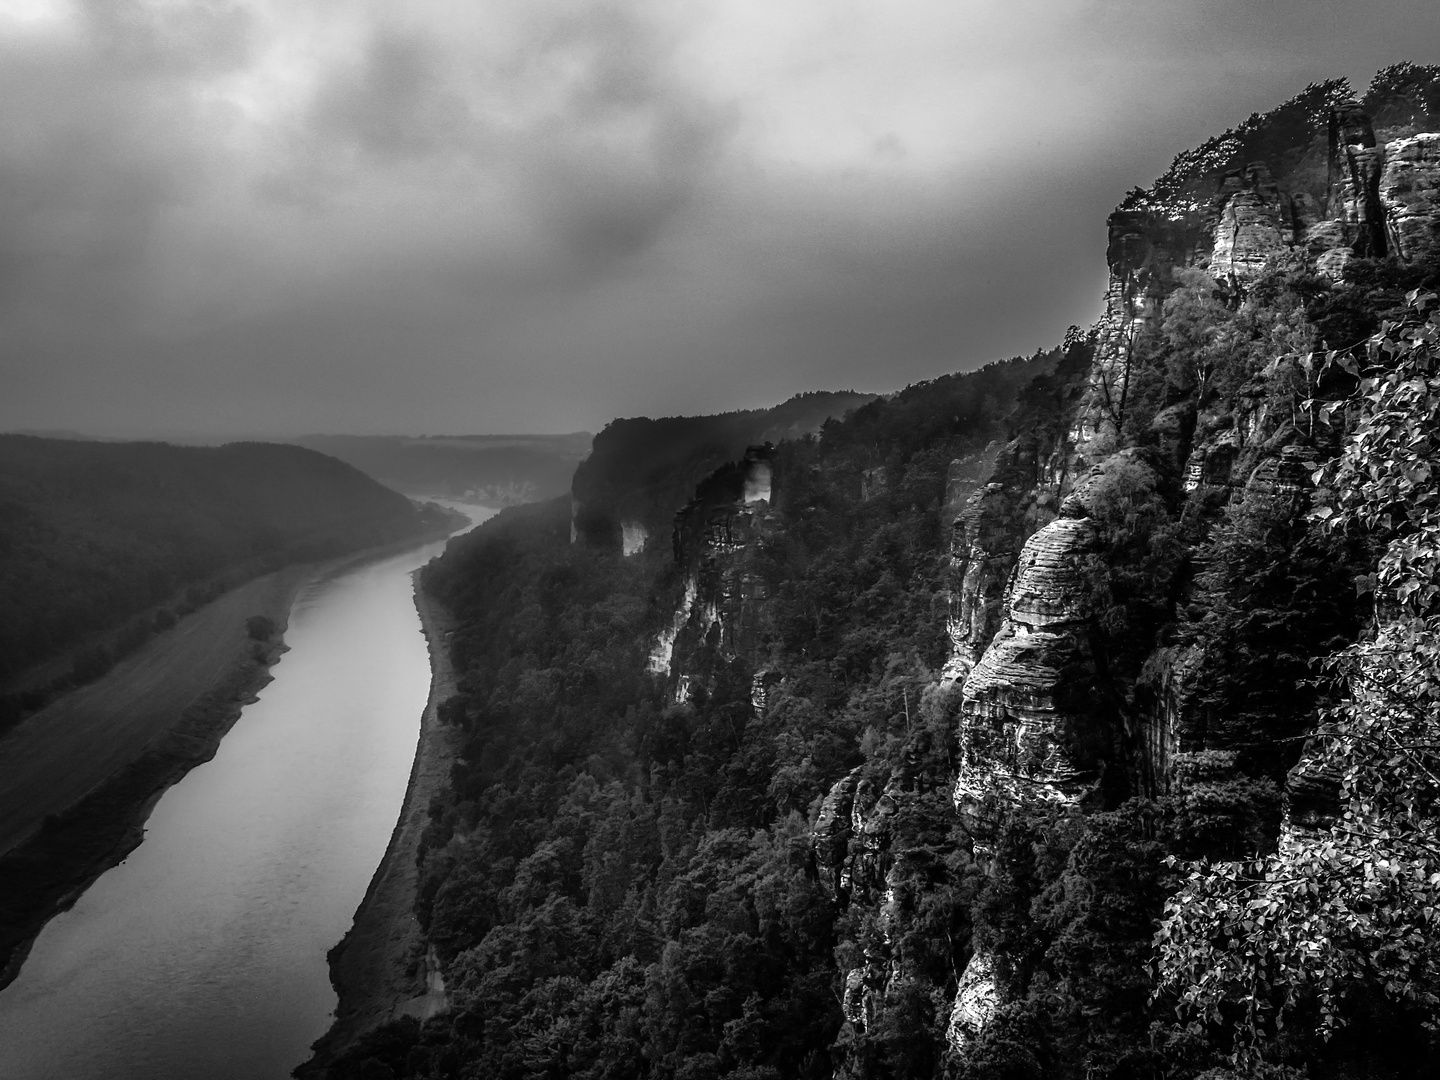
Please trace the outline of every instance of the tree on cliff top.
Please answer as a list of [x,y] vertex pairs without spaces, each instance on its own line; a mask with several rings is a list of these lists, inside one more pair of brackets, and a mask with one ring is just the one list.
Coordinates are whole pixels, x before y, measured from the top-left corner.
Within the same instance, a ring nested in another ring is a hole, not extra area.
[[1375,75],[1362,101],[1377,127],[1404,125],[1415,126],[1425,130],[1434,130],[1428,126],[1440,119],[1440,65],[1418,65],[1408,62],[1402,62],[1381,70]]
[[1340,457],[1315,474],[1330,496],[1311,516],[1324,529],[1363,528],[1389,541],[1373,581],[1395,616],[1373,639],[1355,644],[1327,662],[1349,696],[1325,711],[1303,768],[1310,776],[1329,777],[1339,785],[1335,817],[1315,833],[1292,830],[1275,856],[1246,862],[1194,863],[1178,894],[1169,901],[1158,937],[1157,998],[1171,999],[1190,1032],[1224,1044],[1235,1062],[1257,1062],[1271,1051],[1288,1018],[1313,1014],[1314,1028],[1328,1040],[1355,1012],[1383,999],[1410,1011],[1434,1036],[1440,994],[1440,758],[1440,484],[1433,465],[1440,453],[1440,312],[1426,311],[1435,295],[1413,293],[1409,317],[1372,337],[1363,361],[1333,353],[1327,358],[1361,377],[1358,392],[1346,401],[1315,404],[1325,422],[1346,421],[1351,427]]
[[1180,153],[1149,190],[1133,188],[1119,206],[1120,210],[1155,210],[1174,220],[1202,210],[1212,195],[1218,180],[1226,172],[1258,159],[1275,164],[1286,153],[1304,148],[1323,131],[1331,109],[1354,96],[1348,80],[1339,78],[1307,86],[1300,94],[1265,114],[1252,114],[1246,121],[1191,150]]

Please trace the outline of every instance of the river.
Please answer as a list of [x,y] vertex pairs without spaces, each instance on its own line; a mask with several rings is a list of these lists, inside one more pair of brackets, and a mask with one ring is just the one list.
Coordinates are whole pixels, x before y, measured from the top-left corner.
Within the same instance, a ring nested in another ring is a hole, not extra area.
[[[43,930],[18,979],[0,994],[0,1076],[13,1080],[281,1080],[308,1055],[309,1045],[328,1028],[336,1000],[328,978],[326,952],[343,936],[387,845],[404,796],[430,680],[427,648],[413,604],[411,574],[444,547],[433,543],[309,583],[292,606],[284,654],[256,701],[248,705],[213,757],[164,794],[147,822],[145,842]],[[495,511],[460,506],[479,522]]]

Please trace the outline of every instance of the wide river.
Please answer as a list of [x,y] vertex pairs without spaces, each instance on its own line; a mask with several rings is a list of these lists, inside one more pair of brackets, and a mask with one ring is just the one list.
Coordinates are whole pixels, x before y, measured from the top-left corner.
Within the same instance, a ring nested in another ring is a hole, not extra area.
[[[345,934],[388,842],[403,800],[430,681],[427,648],[413,604],[411,574],[444,547],[436,542],[310,583],[292,607],[284,654],[269,683],[227,734],[213,760],[194,769],[159,801],[147,824],[145,842],[43,930],[18,979],[0,994],[0,1078],[15,1080],[284,1080],[330,1023],[336,1000],[327,975],[326,952]],[[478,522],[494,511],[462,506]]]

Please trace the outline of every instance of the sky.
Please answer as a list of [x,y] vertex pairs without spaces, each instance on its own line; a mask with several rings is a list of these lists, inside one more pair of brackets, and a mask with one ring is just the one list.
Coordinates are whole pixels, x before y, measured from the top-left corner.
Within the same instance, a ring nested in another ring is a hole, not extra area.
[[0,430],[62,430],[113,436],[594,432],[615,416],[691,414],[770,405],[805,389],[887,390],[1059,343],[1068,324],[1089,325],[1101,311],[1106,215],[1132,185],[1148,185],[1178,153],[1323,79],[1347,76],[1361,91],[1378,68],[1401,60],[1440,63],[1440,5],[1430,0],[466,0],[0,0]]

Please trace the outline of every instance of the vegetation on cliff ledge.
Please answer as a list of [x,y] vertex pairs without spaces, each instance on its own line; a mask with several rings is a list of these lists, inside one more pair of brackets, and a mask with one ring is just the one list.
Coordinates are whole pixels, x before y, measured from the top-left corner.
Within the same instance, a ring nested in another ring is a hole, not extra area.
[[[450,1009],[422,1025],[405,1019],[378,1029],[325,1069],[331,1077],[954,1078],[1421,1077],[1437,1058],[1435,945],[1436,631],[1435,321],[1411,308],[1440,284],[1440,256],[1334,259],[1324,273],[1295,231],[1245,274],[1216,279],[1196,244],[1220,219],[1213,184],[1228,183],[1263,209],[1272,194],[1261,172],[1222,173],[1259,155],[1292,192],[1329,191],[1334,119],[1348,88],[1331,82],[1179,159],[1170,179],[1127,199],[1112,246],[1114,318],[1048,352],[907,389],[754,456],[774,471],[770,500],[751,506],[715,478],[681,513],[676,548],[653,540],[637,555],[571,541],[564,502],[508,511],[449,549],[423,582],[460,620],[451,649],[462,681],[443,713],[466,737],[449,792],[432,805],[417,913],[445,971]],[[1440,70],[1401,65],[1378,75],[1366,103],[1394,139],[1440,121]],[[1003,585],[1028,537],[1071,523],[1077,546],[1030,553],[1075,595],[1028,598],[1033,626],[1013,627]],[[994,788],[961,818],[951,797],[964,757],[988,754]],[[973,681],[941,678],[948,665],[987,673],[993,695],[978,705]],[[1006,668],[985,649],[1004,636]]]

